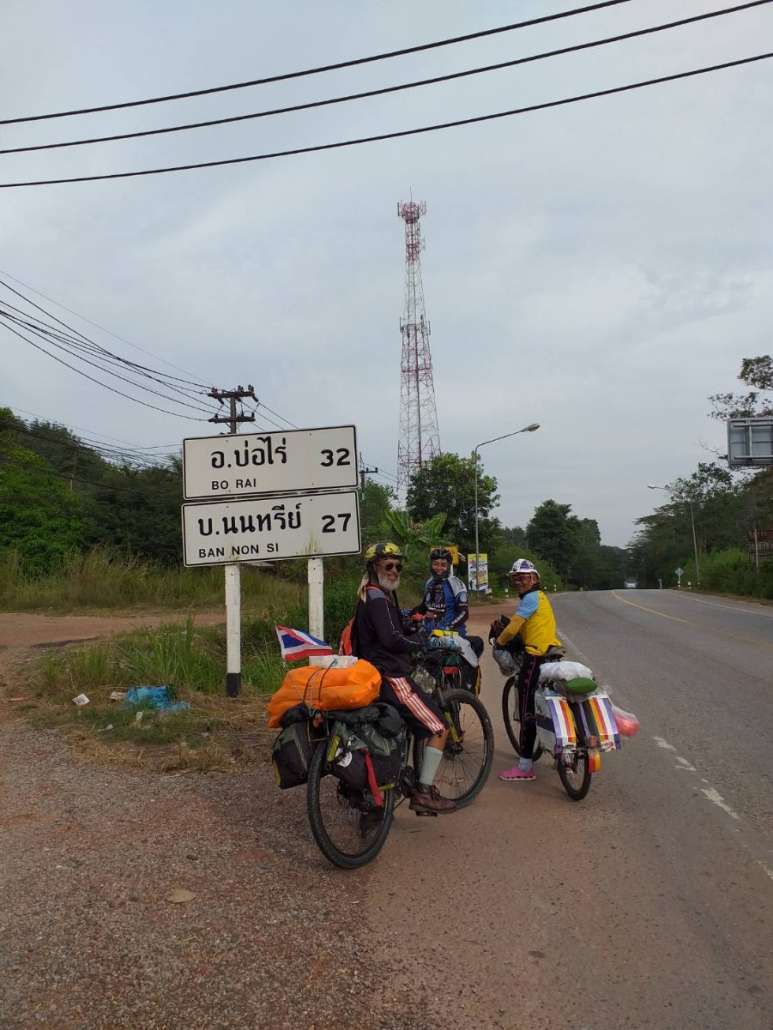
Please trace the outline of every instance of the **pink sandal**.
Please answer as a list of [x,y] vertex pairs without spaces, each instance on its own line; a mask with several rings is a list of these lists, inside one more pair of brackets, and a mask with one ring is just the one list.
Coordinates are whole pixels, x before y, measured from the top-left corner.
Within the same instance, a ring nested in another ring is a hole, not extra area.
[[514,781],[532,781],[537,778],[533,770],[527,771],[522,770],[516,765],[499,773],[498,778],[503,781],[509,782]]

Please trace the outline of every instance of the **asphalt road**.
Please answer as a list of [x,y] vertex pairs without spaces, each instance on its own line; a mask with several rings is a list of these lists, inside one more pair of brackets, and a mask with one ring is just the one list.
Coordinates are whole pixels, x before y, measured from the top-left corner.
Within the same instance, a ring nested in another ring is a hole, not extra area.
[[485,659],[483,697],[494,721],[497,745],[493,777],[472,807],[440,819],[417,819],[403,805],[383,853],[369,870],[369,912],[387,972],[426,999],[427,1019],[469,1027],[586,1028],[773,1029],[773,608],[715,597],[663,591],[622,591],[559,595],[555,600],[560,633],[572,656],[588,663],[619,705],[637,713],[643,729],[622,751],[607,755],[585,801],[571,803],[547,760],[540,760],[536,782],[505,784],[494,773],[513,761],[499,712],[503,678],[489,657]]

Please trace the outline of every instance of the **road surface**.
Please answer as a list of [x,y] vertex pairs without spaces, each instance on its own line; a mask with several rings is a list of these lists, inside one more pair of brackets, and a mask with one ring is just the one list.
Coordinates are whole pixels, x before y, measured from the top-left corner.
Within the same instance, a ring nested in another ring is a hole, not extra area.
[[[623,590],[559,595],[555,600],[560,632],[572,656],[588,663],[619,705],[637,713],[643,729],[621,752],[606,755],[586,800],[570,802],[545,757],[534,783],[502,783],[494,776],[472,807],[440,819],[417,819],[403,805],[382,855],[371,868],[369,913],[386,969],[426,998],[427,1011],[448,1025],[514,1028],[593,1027],[722,1030],[773,1029],[773,607],[669,591]],[[499,710],[503,678],[489,656],[485,658],[483,696],[494,722],[497,745],[493,772],[513,763]]]

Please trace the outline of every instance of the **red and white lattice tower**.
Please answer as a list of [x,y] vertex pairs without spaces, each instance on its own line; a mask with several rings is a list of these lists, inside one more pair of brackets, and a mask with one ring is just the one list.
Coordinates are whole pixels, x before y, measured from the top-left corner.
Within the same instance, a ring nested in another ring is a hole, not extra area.
[[398,497],[404,504],[412,474],[425,463],[440,454],[439,432],[433,380],[432,362],[430,346],[430,324],[426,317],[420,255],[423,248],[420,219],[427,211],[425,202],[418,203],[411,201],[397,204],[398,215],[405,221],[405,252],[406,268],[404,313],[400,325],[402,343],[401,352],[401,388],[398,454]]

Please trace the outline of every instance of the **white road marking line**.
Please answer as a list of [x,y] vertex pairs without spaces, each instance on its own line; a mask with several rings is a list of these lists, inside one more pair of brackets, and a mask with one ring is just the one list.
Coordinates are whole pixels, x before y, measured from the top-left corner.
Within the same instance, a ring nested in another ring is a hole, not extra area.
[[675,752],[676,748],[665,740],[664,738],[655,736],[651,739],[653,739],[658,747],[662,749]]
[[677,755],[675,757],[678,764],[676,767],[678,769],[682,769],[687,771],[696,772],[696,767],[692,765],[689,761]]
[[702,794],[735,820],[740,821],[740,817],[724,800],[724,799],[714,787],[701,789]]

